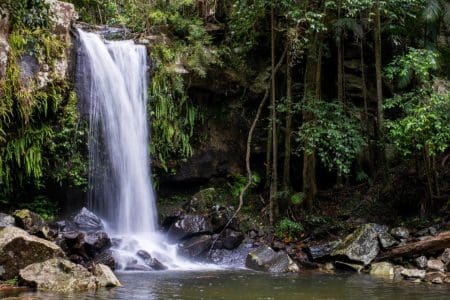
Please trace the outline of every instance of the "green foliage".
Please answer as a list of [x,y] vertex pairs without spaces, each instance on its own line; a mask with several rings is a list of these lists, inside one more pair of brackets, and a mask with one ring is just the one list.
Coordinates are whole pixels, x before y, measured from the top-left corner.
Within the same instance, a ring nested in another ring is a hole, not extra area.
[[27,209],[40,215],[43,219],[48,221],[54,219],[56,215],[57,217],[58,211],[57,203],[51,199],[45,196],[35,196],[31,201],[23,203],[19,205],[19,208],[23,209]]
[[154,70],[149,90],[150,101],[149,102],[150,115],[152,119],[152,134],[153,138],[150,146],[150,150],[153,155],[157,155],[161,164],[165,167],[168,160],[175,157],[181,159],[189,157],[192,153],[190,142],[193,132],[194,126],[199,117],[199,111],[187,97],[182,75],[176,72],[177,52],[161,44],[153,47],[152,56],[157,59],[157,64]]
[[309,101],[302,108],[313,116],[312,120],[303,124],[297,133],[297,140],[300,144],[300,149],[308,153],[316,152],[324,165],[331,170],[335,169],[342,174],[348,174],[352,163],[359,152],[364,143],[364,139],[359,120],[355,116],[355,112],[345,107],[340,103],[335,102],[313,101]]
[[[85,141],[78,135],[83,128],[78,129],[78,120],[75,96],[67,82],[61,79],[56,72],[56,60],[65,59],[66,42],[51,34],[47,28],[36,27],[31,29],[29,24],[23,24],[17,29],[13,30],[9,36],[10,50],[6,74],[0,81],[0,197],[5,205],[17,207],[28,205],[27,207],[48,217],[54,215],[56,204],[49,201],[43,201],[44,198],[36,198],[27,204],[27,200],[31,199],[43,189],[54,182],[68,186],[85,187],[86,183],[86,160],[83,152]],[[18,64],[24,55],[33,57],[40,66],[48,65],[48,75],[50,80],[46,85],[42,85],[38,78],[33,75],[27,78],[22,78]]]
[[410,48],[407,53],[394,59],[385,69],[386,77],[391,80],[397,80],[398,86],[401,89],[406,87],[415,79],[420,85],[429,82],[431,71],[436,70],[438,66],[438,54],[433,51],[425,49],[418,49]]
[[283,239],[293,240],[298,237],[298,236],[304,229],[301,223],[295,222],[288,218],[283,218],[283,219],[279,221],[275,228],[275,234],[278,238]]
[[[242,191],[247,183],[247,177],[244,176],[240,174],[233,174],[232,177],[232,184],[229,184],[231,194],[235,197],[239,197]],[[253,173],[252,176],[252,181],[250,187],[251,188],[255,187],[261,182],[261,178],[259,174],[257,173]]]
[[386,125],[388,129],[389,136],[400,153],[404,156],[425,152],[427,156],[433,156],[446,150],[450,144],[450,107],[450,92],[442,95],[432,90],[420,90],[409,93],[405,93],[397,96],[386,101],[386,108],[398,108],[402,110],[402,117],[397,119],[388,121]]
[[[389,136],[398,150],[403,156],[407,156],[423,152],[428,156],[433,156],[446,150],[450,144],[450,99],[450,95],[448,82],[436,79],[431,79],[431,75],[432,71],[437,69],[437,63],[438,57],[435,52],[428,50],[411,49],[403,56],[397,57],[387,68],[386,72],[388,78],[393,80],[397,79],[401,82],[409,81],[415,77],[417,81],[417,88],[396,95],[392,98],[386,100],[385,109],[395,109],[400,112],[400,116],[396,119],[390,120],[386,123],[388,130]],[[400,87],[405,87],[407,84],[400,84]]]
[[291,196],[290,199],[292,204],[297,205],[301,205],[299,204],[303,203],[305,197],[304,193],[300,192],[301,193],[296,193]]
[[50,23],[51,11],[50,11],[48,2],[45,0],[6,0],[5,3],[0,5],[0,14],[1,12],[1,5],[8,9],[11,13],[12,18],[12,24],[14,29],[23,28],[47,28]]

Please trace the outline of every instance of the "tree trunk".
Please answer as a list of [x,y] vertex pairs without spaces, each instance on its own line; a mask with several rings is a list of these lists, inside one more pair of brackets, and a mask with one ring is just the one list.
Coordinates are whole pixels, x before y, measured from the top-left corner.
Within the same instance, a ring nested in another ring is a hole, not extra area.
[[276,89],[275,66],[275,16],[274,9],[272,6],[271,11],[271,71],[272,75],[271,82],[271,113],[272,135],[272,173],[270,193],[270,200],[269,204],[270,208],[269,217],[270,226],[274,224],[274,219],[277,214],[277,208],[276,199],[278,184],[277,168],[278,148],[277,123],[276,98]]
[[443,250],[446,248],[450,247],[450,231],[445,231],[435,236],[425,240],[410,243],[400,246],[391,249],[386,252],[381,254],[377,259],[378,260],[394,258],[399,257],[410,256],[414,256],[422,254],[427,253]]
[[[316,34],[309,49],[306,66],[304,92],[304,99],[305,103],[310,103],[320,98],[320,74],[321,76],[320,68],[321,56],[318,44],[318,35]],[[309,153],[305,152],[303,160],[303,192],[306,205],[310,210],[312,209],[317,192],[316,175],[316,165],[315,152]],[[303,111],[303,122],[310,122],[314,117],[308,111]]]
[[[342,40],[342,28],[338,27],[337,30],[336,44],[337,50],[337,95],[338,101],[342,103],[343,101],[344,94],[343,87],[343,61]],[[341,4],[339,0],[338,9],[338,20],[340,19],[341,15]]]
[[290,51],[291,51],[290,46],[288,49],[286,61],[287,65],[286,70],[286,120],[285,126],[286,128],[285,135],[285,151],[284,155],[283,178],[283,186],[285,191],[289,189],[290,183],[290,168],[291,146],[292,124],[292,65],[292,59]]
[[364,122],[366,127],[367,139],[367,152],[369,167],[371,175],[373,175],[373,168],[372,153],[371,144],[370,125],[370,121],[368,109],[368,96],[366,80],[365,66],[364,51],[364,38],[365,37],[361,36],[360,43],[360,52],[361,76],[362,92],[364,107]]
[[375,57],[376,80],[377,100],[377,132],[379,145],[378,156],[382,167],[384,168],[386,160],[385,154],[384,141],[384,123],[383,100],[382,77],[382,56],[381,33],[381,23],[380,0],[376,0],[375,5],[375,22],[374,35]]

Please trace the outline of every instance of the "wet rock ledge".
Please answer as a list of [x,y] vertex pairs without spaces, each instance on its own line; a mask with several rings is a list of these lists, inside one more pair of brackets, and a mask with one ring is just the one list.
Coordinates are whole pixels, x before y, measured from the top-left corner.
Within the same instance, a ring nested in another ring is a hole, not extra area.
[[[74,292],[99,289],[97,288],[120,286],[120,283],[109,266],[95,260],[96,256],[109,248],[111,244],[109,237],[103,231],[97,231],[84,233],[80,231],[76,234],[68,236],[67,232],[61,231],[53,224],[48,224],[38,215],[28,210],[18,210],[11,216],[0,212],[0,280],[18,279],[19,285],[34,288],[42,291],[63,292]],[[83,253],[82,264],[73,262],[73,252]],[[86,211],[76,216],[86,216]],[[70,243],[75,239],[76,243]],[[88,222],[83,224],[85,227]],[[77,226],[74,222],[73,226]]]

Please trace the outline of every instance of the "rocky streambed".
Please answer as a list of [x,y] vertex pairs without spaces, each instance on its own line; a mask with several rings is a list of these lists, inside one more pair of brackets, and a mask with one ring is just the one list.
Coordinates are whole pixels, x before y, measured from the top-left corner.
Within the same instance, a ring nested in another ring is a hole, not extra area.
[[[162,232],[173,244],[177,245],[178,253],[194,263],[214,263],[223,267],[223,272],[245,268],[270,274],[307,274],[339,277],[348,272],[387,280],[393,284],[426,282],[434,284],[450,284],[450,235],[443,226],[428,227],[420,230],[415,230],[402,227],[389,228],[385,225],[370,223],[360,225],[349,235],[326,241],[303,240],[285,241],[277,240],[269,230],[256,221],[250,222],[244,218],[234,218],[234,207],[214,202],[214,190],[210,189],[198,192],[184,204],[164,213],[162,220]],[[62,293],[100,290],[104,287],[117,287],[121,284],[113,272],[116,267],[126,271],[148,271],[166,276],[169,268],[143,249],[136,252],[136,259],[120,266],[113,253],[123,241],[108,236],[101,219],[84,207],[80,212],[70,218],[48,223],[38,215],[28,210],[19,210],[10,215],[0,213],[0,278],[4,281],[17,281],[17,285],[42,291]],[[126,273],[120,273],[119,278],[124,277]],[[2,284],[3,289],[12,287]],[[192,271],[192,277],[199,272]]]

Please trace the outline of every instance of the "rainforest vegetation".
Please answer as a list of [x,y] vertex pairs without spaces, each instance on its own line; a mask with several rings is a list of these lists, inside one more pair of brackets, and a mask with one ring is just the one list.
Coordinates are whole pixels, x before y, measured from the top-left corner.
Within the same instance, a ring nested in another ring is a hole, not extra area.
[[[204,129],[213,110],[224,125],[232,118],[238,119],[243,127],[238,154],[240,171],[222,175],[228,184],[223,189],[224,197],[247,213],[259,215],[266,223],[276,227],[276,234],[287,238],[324,223],[340,226],[332,217],[340,210],[348,214],[405,216],[414,218],[441,217],[450,203],[450,5],[444,0],[70,0],[78,10],[80,24],[126,28],[129,37],[149,44],[150,70],[148,113],[151,120],[151,140],[149,144],[156,182],[177,174],[178,166],[189,162],[207,138]],[[60,78],[55,70],[58,61],[66,56],[67,41],[49,38],[52,20],[45,0],[0,0],[0,15],[5,8],[11,12],[8,42],[10,47],[6,72],[0,75],[0,205],[4,211],[25,206],[51,219],[70,200],[64,194],[86,193],[87,188],[87,120],[78,110],[74,83],[70,77]],[[19,71],[18,58],[25,55],[49,64],[51,83],[42,87],[37,80],[26,80]],[[209,103],[199,102],[198,82],[207,82],[216,77],[218,91]]]

